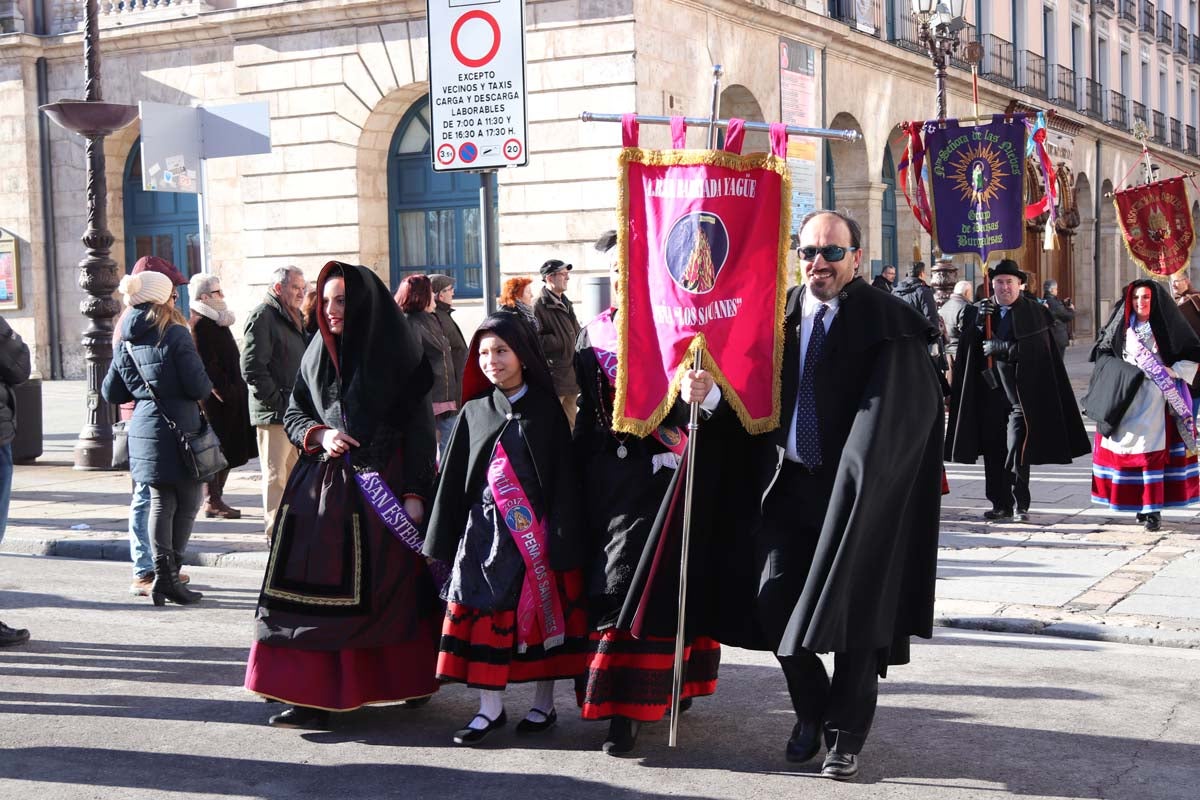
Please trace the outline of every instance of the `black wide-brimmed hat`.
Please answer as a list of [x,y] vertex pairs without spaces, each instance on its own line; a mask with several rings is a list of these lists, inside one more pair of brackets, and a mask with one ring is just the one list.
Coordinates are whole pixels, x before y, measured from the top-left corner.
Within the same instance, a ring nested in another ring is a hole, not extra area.
[[993,279],[998,276],[1003,275],[1009,275],[1018,278],[1021,283],[1027,282],[1027,274],[1019,269],[1017,262],[1010,259],[1006,259],[999,262],[996,267],[989,269],[988,274],[989,279]]

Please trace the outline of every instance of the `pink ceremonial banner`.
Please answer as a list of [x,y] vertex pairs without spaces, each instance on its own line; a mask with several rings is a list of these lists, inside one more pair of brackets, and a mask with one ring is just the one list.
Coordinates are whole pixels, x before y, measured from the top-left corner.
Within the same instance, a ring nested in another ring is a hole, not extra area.
[[673,150],[646,150],[638,147],[638,125],[632,114],[623,119],[624,147],[620,156],[618,246],[620,281],[617,319],[619,364],[614,404],[614,429],[642,436],[650,436],[666,416],[697,350],[747,431],[758,434],[779,426],[779,387],[790,224],[790,179],[786,161],[787,134],[783,124],[770,126],[771,153],[739,154],[745,128],[742,120],[730,120],[725,150],[684,150],[683,118],[672,119]]

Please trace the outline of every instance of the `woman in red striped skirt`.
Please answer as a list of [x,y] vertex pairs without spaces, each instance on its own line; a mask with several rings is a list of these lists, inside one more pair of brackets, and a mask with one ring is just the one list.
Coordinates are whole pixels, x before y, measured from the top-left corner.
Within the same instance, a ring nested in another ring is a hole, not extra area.
[[[608,309],[586,325],[577,344],[575,367],[581,395],[574,433],[576,458],[580,466],[588,546],[587,592],[591,629],[588,668],[577,689],[583,719],[610,721],[602,751],[614,756],[633,750],[641,723],[660,721],[669,709],[673,684],[675,638],[644,633],[639,639],[617,625],[657,515],[670,486],[683,451],[684,438],[679,427],[687,421],[688,407],[679,401],[663,425],[650,436],[641,437],[612,431],[613,397],[617,366],[616,309]],[[720,656],[719,644],[706,637],[696,637],[685,650],[685,668],[680,707],[686,708],[694,697],[715,693]],[[597,249],[615,254],[615,233],[597,241]],[[616,297],[618,275],[614,264],[610,272]]]
[[1161,509],[1193,505],[1200,499],[1200,466],[1197,462],[1196,428],[1188,383],[1195,377],[1200,359],[1200,340],[1185,320],[1164,285],[1145,279],[1129,283],[1091,355],[1098,365],[1085,403],[1098,428],[1093,459],[1092,502],[1120,511],[1135,512],[1148,531],[1160,530]]
[[583,605],[581,526],[578,514],[579,490],[571,456],[569,426],[531,328],[514,314],[501,312],[486,319],[473,337],[463,379],[463,407],[447,448],[425,543],[426,555],[452,563],[452,574],[444,595],[447,603],[437,668],[440,680],[462,682],[481,690],[480,712],[453,737],[456,744],[475,745],[507,722],[502,696],[508,683],[537,682],[533,707],[517,726],[516,733],[531,734],[547,730],[557,721],[553,692],[555,679],[576,677],[584,668],[587,620]]

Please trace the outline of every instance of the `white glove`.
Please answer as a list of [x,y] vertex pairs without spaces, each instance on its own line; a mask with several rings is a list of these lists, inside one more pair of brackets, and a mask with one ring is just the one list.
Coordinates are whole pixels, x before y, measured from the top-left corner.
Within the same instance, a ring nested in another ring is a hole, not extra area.
[[667,452],[668,453],[657,454],[652,457],[652,474],[656,474],[661,468],[677,469],[679,464],[679,458],[675,453]]

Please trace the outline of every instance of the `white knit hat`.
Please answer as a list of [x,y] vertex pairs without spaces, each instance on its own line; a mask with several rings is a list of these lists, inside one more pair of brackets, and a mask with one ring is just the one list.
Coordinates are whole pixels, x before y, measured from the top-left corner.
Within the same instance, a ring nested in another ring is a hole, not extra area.
[[141,273],[127,275],[122,278],[117,289],[124,295],[124,303],[129,306],[136,306],[148,302],[158,304],[163,304],[169,301],[173,288],[173,284],[170,278],[157,272],[147,271]]

